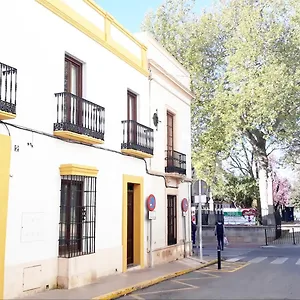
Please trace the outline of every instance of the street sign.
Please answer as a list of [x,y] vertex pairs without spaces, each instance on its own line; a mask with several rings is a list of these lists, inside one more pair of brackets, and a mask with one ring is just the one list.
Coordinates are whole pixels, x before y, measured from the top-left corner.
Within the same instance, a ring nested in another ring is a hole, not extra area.
[[154,211],[154,210],[156,207],[156,199],[154,195],[152,194],[150,194],[147,199],[147,207],[148,211]]
[[183,213],[184,211],[185,213],[188,209],[188,202],[186,198],[183,198],[182,201],[181,205]]
[[150,211],[149,210],[148,215],[149,220],[156,220],[156,212],[154,211]]

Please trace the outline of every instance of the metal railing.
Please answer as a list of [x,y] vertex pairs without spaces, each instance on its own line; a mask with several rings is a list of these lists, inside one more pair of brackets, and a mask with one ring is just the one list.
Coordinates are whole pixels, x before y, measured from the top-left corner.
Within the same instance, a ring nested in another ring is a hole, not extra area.
[[265,231],[265,242],[266,246],[271,245],[282,245],[286,244],[287,245],[291,244],[295,245],[300,244],[300,226],[298,227],[280,227],[266,228]]
[[66,92],[61,93],[56,93],[55,96],[57,100],[57,121],[54,125],[54,131],[69,131],[80,134],[86,135],[94,138],[99,139],[104,141],[105,125],[105,109],[98,105],[73,94]]
[[131,120],[124,120],[126,121],[122,121],[123,129],[123,141],[121,145],[121,149],[131,149],[143,152],[148,154],[153,155],[154,145],[154,136],[153,129],[143,125],[135,121]]
[[17,88],[17,69],[7,65],[0,62],[0,111],[2,111],[13,114],[16,114]]
[[177,173],[181,174],[186,175],[186,155],[177,151],[173,150],[166,150],[166,163],[165,172],[168,173]]

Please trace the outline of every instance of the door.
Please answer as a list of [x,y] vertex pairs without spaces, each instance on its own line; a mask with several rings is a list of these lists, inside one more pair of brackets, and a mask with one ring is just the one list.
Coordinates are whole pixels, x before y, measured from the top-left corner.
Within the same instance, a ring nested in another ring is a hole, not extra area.
[[61,180],[61,196],[60,219],[60,232],[59,255],[67,255],[74,256],[82,250],[82,232],[83,210],[83,182],[77,181]]
[[167,195],[167,241],[168,245],[173,245],[177,244],[177,203],[176,196],[174,195]]
[[137,144],[137,96],[131,92],[129,91],[128,90],[127,99],[127,113],[128,127],[127,126],[128,133],[127,131],[128,143],[131,144]]
[[134,184],[128,183],[127,188],[127,265],[132,265],[134,262]]
[[173,155],[174,145],[173,133],[174,129],[174,115],[168,111],[167,114],[167,167],[173,167],[174,165],[174,159]]
[[65,112],[65,118],[66,122],[77,125],[82,126],[82,116],[83,104],[81,99],[82,95],[82,64],[74,59],[66,55],[65,60],[65,74],[64,91],[73,95],[66,95]]

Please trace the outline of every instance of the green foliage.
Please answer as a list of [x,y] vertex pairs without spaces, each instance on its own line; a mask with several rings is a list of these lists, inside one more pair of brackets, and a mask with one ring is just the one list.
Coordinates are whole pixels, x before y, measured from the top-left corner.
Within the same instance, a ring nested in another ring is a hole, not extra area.
[[252,207],[255,203],[259,197],[259,189],[257,183],[255,179],[249,176],[236,176],[230,173],[226,173],[223,178],[221,185],[219,180],[219,184],[215,186],[214,192],[215,196],[218,200],[222,199],[221,200],[229,202],[234,202],[236,206],[246,208]]
[[213,11],[198,16],[193,12],[194,0],[166,0],[155,13],[149,13],[141,29],[150,31],[159,42],[180,62],[187,68],[191,75],[191,87],[196,96],[192,106],[193,162],[199,177],[210,183],[216,181],[216,176],[220,171],[219,164],[230,155],[232,149],[244,139],[250,144],[259,162],[259,168],[268,169],[268,156],[272,149],[289,145],[299,127],[300,105],[300,53],[299,49],[300,39],[300,1],[292,0],[240,0],[220,1]]

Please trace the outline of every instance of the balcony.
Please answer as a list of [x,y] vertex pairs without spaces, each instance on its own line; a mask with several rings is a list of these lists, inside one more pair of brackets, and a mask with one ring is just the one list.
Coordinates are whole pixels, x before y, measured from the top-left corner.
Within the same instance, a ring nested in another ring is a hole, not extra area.
[[123,129],[123,141],[121,145],[121,149],[122,153],[125,153],[134,156],[142,158],[151,158],[153,155],[154,142],[154,138],[153,129],[147,127],[132,120],[122,121]]
[[57,121],[54,125],[54,135],[66,139],[73,140],[87,144],[101,144],[104,142],[105,120],[105,108],[70,93],[64,92],[62,93],[56,93],[55,96],[57,100]]
[[12,119],[16,118],[16,106],[17,84],[17,69],[14,68],[0,62],[0,120],[5,120]]
[[166,150],[166,163],[165,172],[168,173],[176,173],[182,175],[186,175],[186,155],[182,153],[172,150]]

